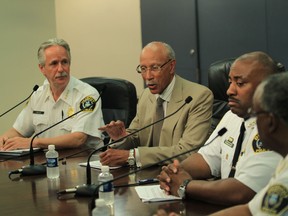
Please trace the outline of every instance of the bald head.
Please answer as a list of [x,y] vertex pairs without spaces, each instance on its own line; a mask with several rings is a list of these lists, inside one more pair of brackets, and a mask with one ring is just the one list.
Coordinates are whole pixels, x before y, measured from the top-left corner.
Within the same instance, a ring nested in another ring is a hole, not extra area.
[[152,94],[161,94],[167,87],[172,81],[175,74],[175,68],[176,62],[175,57],[175,53],[171,46],[163,42],[154,41],[146,45],[143,49],[140,56],[140,63],[138,67],[143,69],[141,73],[142,77],[146,84]]
[[252,105],[252,98],[256,88],[266,77],[277,72],[277,66],[274,60],[264,52],[257,51],[242,55],[235,60],[231,66],[229,74],[229,81],[230,85],[227,91],[228,99],[229,100],[228,104],[232,112],[236,114],[240,117],[245,118],[249,116],[247,111]]
[[149,49],[154,51],[155,52],[161,53],[161,55],[167,57],[165,58],[175,60],[176,58],[175,53],[171,46],[163,42],[158,41],[154,41],[149,43],[142,49],[141,55]]
[[260,65],[256,67],[262,69],[260,70],[255,71],[262,79],[267,77],[269,75],[276,73],[278,69],[277,66],[276,62],[268,55],[265,53],[261,51],[254,51],[256,52],[252,52],[244,54],[237,58],[233,64],[232,63],[232,68],[234,64],[240,61],[245,62],[256,65]]

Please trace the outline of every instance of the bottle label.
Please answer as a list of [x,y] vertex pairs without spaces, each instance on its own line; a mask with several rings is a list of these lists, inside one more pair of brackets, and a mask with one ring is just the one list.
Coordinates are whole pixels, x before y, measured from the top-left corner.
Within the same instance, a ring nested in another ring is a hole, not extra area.
[[58,159],[56,158],[47,158],[47,167],[51,167],[50,168],[54,167],[58,167]]
[[[99,191],[102,192],[109,192],[113,191],[113,185],[110,181],[110,183],[107,183],[101,186],[100,185]],[[100,184],[102,183],[101,181]]]

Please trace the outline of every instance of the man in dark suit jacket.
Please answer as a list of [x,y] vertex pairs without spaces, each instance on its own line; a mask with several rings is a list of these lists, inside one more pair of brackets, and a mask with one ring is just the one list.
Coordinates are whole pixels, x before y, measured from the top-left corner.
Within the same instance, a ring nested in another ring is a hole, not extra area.
[[[106,131],[113,140],[116,140],[155,121],[154,116],[157,97],[161,97],[164,101],[163,106],[165,116],[172,113],[180,107],[188,96],[192,96],[193,100],[174,115],[164,120],[158,144],[152,142],[153,127],[149,127],[144,130],[129,137],[122,142],[109,149],[100,155],[100,160],[102,164],[115,165],[122,165],[132,158],[138,167],[145,165],[151,164],[201,145],[206,141],[210,127],[211,121],[213,96],[211,91],[207,88],[201,85],[186,80],[175,74],[175,69],[176,61],[173,49],[169,45],[162,42],[151,42],[143,48],[140,57],[140,64],[137,68],[137,72],[141,74],[144,81],[147,87],[140,96],[137,108],[137,114],[126,131],[123,122],[117,121],[113,121],[109,124],[99,129]],[[184,155],[180,160],[184,159],[188,155]]]

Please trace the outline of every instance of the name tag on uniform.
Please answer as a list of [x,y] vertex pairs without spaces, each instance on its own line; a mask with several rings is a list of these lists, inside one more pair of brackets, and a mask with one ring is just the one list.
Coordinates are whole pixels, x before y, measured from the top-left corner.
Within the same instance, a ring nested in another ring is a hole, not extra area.
[[38,114],[43,115],[44,113],[44,111],[33,111],[33,114]]
[[229,139],[225,139],[224,144],[225,144],[230,147],[233,148],[234,144],[233,141],[235,140],[231,137],[227,138]]

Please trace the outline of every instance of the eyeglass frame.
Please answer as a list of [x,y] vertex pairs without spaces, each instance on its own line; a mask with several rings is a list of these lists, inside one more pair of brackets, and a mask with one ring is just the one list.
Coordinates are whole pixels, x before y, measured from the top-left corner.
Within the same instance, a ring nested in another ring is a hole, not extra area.
[[268,114],[272,112],[262,110],[262,111],[255,112],[251,107],[250,107],[247,112],[250,117],[257,117],[259,115],[264,114]]
[[151,67],[155,67],[157,66],[157,69],[154,68],[154,70],[150,67],[146,67],[145,71],[144,72],[137,70],[142,67],[140,66],[142,65],[138,65],[136,68],[137,73],[141,74],[145,74],[146,73],[148,69],[152,72],[160,72],[165,65],[166,65],[174,59],[169,59],[169,60],[160,66],[159,65],[154,65]]

